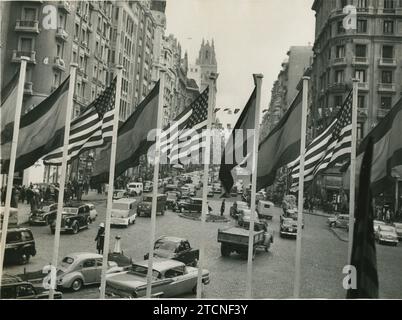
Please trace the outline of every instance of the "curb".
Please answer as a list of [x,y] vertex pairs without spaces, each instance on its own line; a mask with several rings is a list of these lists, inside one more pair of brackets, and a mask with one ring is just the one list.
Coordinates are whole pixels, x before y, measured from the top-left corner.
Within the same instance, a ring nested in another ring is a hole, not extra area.
[[348,242],[348,239],[345,239],[338,234],[339,233],[335,231],[335,229],[330,227],[331,232],[341,241],[346,242]]
[[[201,221],[201,219],[199,218],[190,217],[184,214],[180,213],[179,212],[179,217],[190,220],[197,221]],[[226,223],[230,222],[229,220],[225,218],[225,220],[218,220],[220,221],[215,220],[209,221],[205,221],[208,223]]]
[[307,215],[319,216],[328,218],[334,216],[329,214],[323,213],[312,213],[303,211],[303,216],[304,214]]

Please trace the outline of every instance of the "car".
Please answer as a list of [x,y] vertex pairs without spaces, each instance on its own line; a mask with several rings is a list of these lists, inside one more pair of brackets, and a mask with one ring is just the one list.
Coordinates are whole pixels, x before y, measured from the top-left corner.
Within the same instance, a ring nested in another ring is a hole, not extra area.
[[181,195],[184,196],[190,196],[190,189],[187,185],[183,185],[185,186],[180,187]]
[[[84,286],[94,284],[99,284],[101,281],[102,266],[103,256],[99,254],[82,252],[83,253],[72,253],[64,257],[57,271],[57,277],[56,284],[59,289],[70,289],[75,292],[81,290]],[[124,270],[122,267],[118,267],[116,263],[108,260],[108,267],[107,274],[116,272],[120,272]]]
[[29,220],[29,224],[32,225],[49,225],[54,218],[56,217],[58,204],[50,202],[46,202],[42,204],[41,208],[35,210],[30,213]]
[[111,220],[111,226],[123,226],[127,227],[131,224],[135,224],[137,213],[137,199],[124,198],[126,199],[121,199],[114,201],[112,205]]
[[275,206],[272,202],[268,201],[259,201],[257,205],[257,209],[258,217],[261,219],[272,220],[273,218],[273,209]]
[[222,187],[220,183],[214,183],[213,188],[215,194],[219,194],[222,193]]
[[[49,299],[49,291],[41,287],[34,287],[33,284],[27,281],[23,281],[20,277],[3,274],[0,289],[0,299]],[[62,299],[62,293],[58,291],[54,291],[54,299]]]
[[[281,220],[285,218],[289,218],[293,219],[297,224],[298,220],[298,210],[295,208],[291,208],[293,209],[287,209],[284,214],[280,216],[280,220],[283,221]],[[302,219],[302,229],[304,229],[304,216]]]
[[[196,293],[197,286],[198,268],[190,267],[179,261],[170,259],[154,258],[153,263],[151,290],[153,296],[157,296],[163,298],[180,297],[191,292]],[[119,273],[111,274],[106,277],[106,295],[110,297],[125,298],[138,298],[146,296],[147,284],[148,262],[149,261],[145,260],[134,264],[127,270]],[[202,282],[205,286],[210,283],[209,271],[203,268],[202,273]]]
[[114,190],[113,195],[113,200],[117,200],[123,198],[127,195],[127,191],[125,190]]
[[395,227],[388,225],[380,225],[375,233],[375,237],[376,241],[380,244],[390,244],[396,246],[397,246],[399,242]]
[[195,197],[196,195],[196,188],[194,184],[187,184],[185,185],[188,189],[189,187],[189,196],[191,197]]
[[283,218],[280,223],[280,237],[297,237],[297,233],[298,227],[297,221],[296,221],[291,218]]
[[230,209],[230,216],[237,220],[242,210],[249,210],[249,207],[247,203],[245,202],[240,201],[236,201]]
[[348,230],[349,230],[349,215],[347,214],[340,214],[333,217],[328,218],[328,223],[330,227],[337,228],[342,228]]
[[98,215],[97,211],[94,205],[90,203],[86,203],[86,205],[88,205],[90,211],[89,213],[90,217],[90,221],[91,223],[95,221]]
[[[249,227],[251,220],[251,210],[249,209],[242,209],[239,213],[237,222],[240,227],[243,227],[249,229]],[[264,229],[266,229],[267,225],[267,223],[262,221],[258,218],[258,214],[256,211],[254,214],[254,221],[256,225],[261,225],[263,230]]]
[[[5,249],[5,253],[4,257],[6,262],[17,263],[23,265],[28,263],[31,257],[36,255],[36,247],[34,238],[33,234],[31,230],[27,228],[12,228],[7,230],[7,233]],[[0,237],[2,233],[0,230]]]
[[382,221],[376,220],[373,221],[373,226],[374,232],[377,232],[379,226],[387,225],[386,224],[386,223]]
[[166,200],[167,206],[169,209],[173,209],[176,207],[178,200],[180,196],[180,193],[176,191],[169,191],[165,193],[166,197]]
[[[176,237],[169,237],[165,236],[160,238],[155,242],[154,249],[154,257],[171,259],[176,260],[182,262],[188,266],[196,267],[198,263],[199,255],[199,249],[193,249],[187,239],[180,238]],[[144,260],[148,260],[149,255],[148,253],[144,255]]]
[[212,185],[208,185],[208,188],[207,197],[214,197],[214,190]]
[[393,225],[395,228],[399,241],[402,241],[402,223],[394,223],[394,225]]
[[[142,215],[146,216],[151,217],[153,196],[151,195],[145,195],[140,203],[138,204],[137,209],[137,213],[139,217],[144,216]],[[166,202],[167,198],[166,195],[159,194],[157,197],[157,208],[156,212],[162,214],[160,215],[164,215],[167,208],[167,206]]]
[[152,192],[153,188],[153,183],[150,181],[145,181],[144,184],[143,192],[146,193]]
[[[91,222],[90,211],[90,207],[86,204],[74,203],[69,204],[65,204],[67,205],[63,208],[61,226],[61,232],[70,232],[73,234],[77,234],[80,230],[84,229],[88,229],[89,225]],[[51,233],[54,234],[56,227],[56,218],[50,225]]]
[[[12,208],[11,206],[9,213],[9,225],[13,225],[18,226],[19,222],[19,218],[18,209],[16,208]],[[0,227],[3,223],[5,207],[0,207]]]
[[202,209],[202,199],[200,198],[189,198],[184,201],[179,201],[177,205],[177,209],[176,210],[182,213],[186,212],[194,212],[201,213]]
[[127,185],[127,192],[128,196],[138,196],[142,195],[143,191],[143,183],[139,182],[132,182]]

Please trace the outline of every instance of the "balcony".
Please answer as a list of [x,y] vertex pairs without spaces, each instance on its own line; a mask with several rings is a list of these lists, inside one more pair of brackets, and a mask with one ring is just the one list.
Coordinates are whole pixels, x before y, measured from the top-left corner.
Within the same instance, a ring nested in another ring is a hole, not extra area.
[[24,56],[29,58],[28,63],[31,63],[36,64],[36,52],[34,51],[25,51],[13,50],[12,61],[12,62],[19,63],[21,62],[21,57]]
[[369,84],[366,82],[359,82],[358,85],[358,89],[361,91],[369,91]]
[[72,9],[70,3],[67,1],[60,1],[58,5],[58,8],[68,14],[70,14]]
[[26,32],[30,32],[34,33],[39,34],[39,22],[35,20],[17,20],[16,22],[15,31]]
[[56,31],[56,38],[61,40],[63,41],[67,41],[68,35],[68,33],[63,29],[65,28],[59,27],[58,27]]
[[387,58],[381,57],[379,61],[379,66],[384,67],[397,67],[397,60],[394,58]]
[[367,66],[369,65],[368,60],[368,58],[366,57],[354,57],[352,63],[355,66]]
[[344,66],[348,63],[346,63],[346,58],[344,57],[339,57],[341,58],[337,58],[333,59],[332,64],[334,66]]
[[346,83],[340,82],[342,83],[335,83],[331,85],[329,85],[328,90],[331,93],[343,93],[347,91],[348,89],[348,85]]
[[379,108],[377,111],[377,118],[382,119],[388,114],[390,110],[388,109]]
[[24,85],[24,94],[27,95],[33,95],[33,83],[31,82],[25,82]]
[[57,69],[61,71],[65,71],[66,69],[65,63],[63,59],[59,57],[55,57],[54,61],[53,68]]
[[396,91],[396,87],[395,83],[380,83],[378,86],[378,91],[380,92],[395,93]]

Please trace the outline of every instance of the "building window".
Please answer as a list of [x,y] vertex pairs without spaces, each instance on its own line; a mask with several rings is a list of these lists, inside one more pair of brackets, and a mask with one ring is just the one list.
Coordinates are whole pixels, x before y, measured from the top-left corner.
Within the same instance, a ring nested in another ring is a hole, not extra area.
[[384,0],[384,7],[385,11],[394,9],[395,7],[394,2],[396,1],[392,0]]
[[335,73],[335,83],[343,83],[344,81],[344,71],[342,70],[337,70]]
[[335,108],[337,107],[341,107],[343,103],[343,96],[341,95],[336,95],[338,96],[334,96],[334,104]]
[[363,139],[364,135],[363,123],[359,122],[357,124],[357,140],[359,141]]
[[343,45],[339,46],[337,46],[336,51],[336,58],[344,58],[345,56],[345,46]]
[[367,33],[367,20],[358,19],[357,22],[357,32],[360,33]]
[[358,108],[364,109],[365,107],[365,96],[358,96]]
[[37,10],[34,8],[23,8],[22,13],[22,15],[21,20],[28,21],[36,21],[37,19]]
[[77,52],[73,51],[73,62],[76,63],[77,63]]
[[362,8],[367,8],[367,0],[358,0],[357,3],[357,8],[359,8],[364,9]]
[[80,29],[79,24],[76,23],[75,26],[75,34],[74,34],[76,39],[78,40],[79,36],[79,31]]
[[366,81],[366,70],[356,70],[355,73],[355,78],[359,80],[361,83],[365,83]]
[[384,34],[393,34],[394,32],[394,21],[386,20],[385,22],[384,20],[384,25],[383,30]]
[[385,71],[382,71],[382,83],[385,84],[392,84],[393,82],[393,75],[392,71],[387,70],[383,70]]
[[394,47],[389,45],[384,45],[382,49],[382,58],[393,59],[394,57]]
[[[33,38],[21,37],[19,43],[19,50],[25,53],[29,56],[30,56],[33,49]],[[28,54],[29,52],[29,55]]]
[[360,57],[364,58],[367,57],[367,46],[365,45],[358,45],[360,44],[356,45],[355,52],[356,57]]
[[57,52],[56,56],[59,57],[63,57],[63,51],[64,51],[63,49],[64,45],[59,43],[57,45]]
[[381,108],[384,109],[391,109],[392,105],[392,97],[388,96],[382,96],[381,99]]

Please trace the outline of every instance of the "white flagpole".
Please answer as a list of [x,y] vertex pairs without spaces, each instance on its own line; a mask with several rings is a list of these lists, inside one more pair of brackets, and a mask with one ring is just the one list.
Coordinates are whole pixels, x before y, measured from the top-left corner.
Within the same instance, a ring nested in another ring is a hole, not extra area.
[[117,68],[117,76],[115,96],[115,102],[113,124],[111,151],[110,156],[109,179],[107,199],[107,205],[105,227],[104,243],[103,252],[102,269],[101,278],[100,295],[100,299],[105,299],[106,285],[106,275],[108,264],[108,257],[110,241],[111,209],[112,211],[113,198],[114,186],[115,174],[116,152],[117,148],[118,128],[120,109],[122,78],[123,67],[120,64]]
[[156,230],[156,220],[157,208],[158,188],[159,172],[160,164],[160,152],[161,132],[162,128],[164,95],[165,74],[165,70],[161,68],[160,73],[160,83],[158,101],[157,128],[155,150],[154,168],[153,179],[153,193],[152,197],[151,220],[151,229],[149,243],[149,256],[148,263],[147,280],[147,284],[146,297],[151,299],[152,291],[152,281],[154,253],[154,245]]
[[255,128],[253,145],[252,168],[252,172],[251,205],[251,212],[249,230],[248,256],[247,271],[246,299],[251,299],[252,297],[253,264],[254,250],[253,244],[254,242],[254,234],[255,218],[254,213],[256,210],[256,206],[257,170],[258,155],[260,124],[261,96],[261,91],[263,76],[262,74],[253,74],[254,81],[256,88],[256,96],[255,119]]
[[[207,119],[205,152],[203,162],[204,160],[203,187],[202,205],[201,220],[201,233],[203,233],[205,229],[206,223],[206,214],[208,211],[208,204],[207,200],[208,190],[209,166],[210,158],[211,134],[212,125],[213,119],[213,113],[215,93],[216,83],[218,76],[219,75],[215,73],[211,73],[209,80],[210,80],[209,90]],[[202,273],[204,264],[205,246],[205,241],[204,237],[201,237],[199,253],[198,269],[197,284],[197,299],[202,299]]]
[[2,277],[4,260],[6,240],[7,234],[10,210],[14,176],[15,164],[16,159],[18,142],[20,122],[22,105],[23,99],[26,70],[27,61],[29,61],[29,57],[21,57],[21,62],[18,86],[17,91],[17,97],[15,111],[14,121],[13,136],[12,140],[9,167],[7,181],[7,186],[5,203],[5,207],[3,215],[2,229],[0,251],[0,283],[1,285]]
[[[65,186],[66,180],[67,162],[70,133],[71,122],[73,106],[73,99],[75,88],[76,70],[78,65],[75,63],[70,63],[70,72],[69,87],[67,101],[63,147],[61,170],[60,184],[58,196],[58,202],[56,222],[54,242],[53,250],[52,265],[51,277],[56,276],[56,272],[57,268],[59,251],[61,225]],[[52,285],[49,291],[49,299],[54,299],[54,292],[56,288]],[[51,284],[55,284],[56,279],[51,279]]]
[[295,273],[294,294],[294,298],[299,298],[300,294],[301,261],[302,228],[303,222],[303,215],[304,193],[304,172],[306,145],[306,134],[307,120],[308,98],[308,86],[310,78],[305,76],[303,79],[303,94],[302,107],[301,130],[300,160],[299,180],[298,201],[298,210],[297,233],[296,252]]
[[351,153],[350,176],[350,186],[349,209],[349,230],[348,253],[348,257],[349,265],[351,262],[352,250],[353,246],[354,226],[354,221],[355,201],[355,197],[356,189],[355,191],[356,184],[355,180],[356,176],[356,161],[357,139],[357,125],[358,91],[358,87],[359,79],[353,79],[353,89],[352,112],[352,134],[351,138],[352,142],[351,147]]

